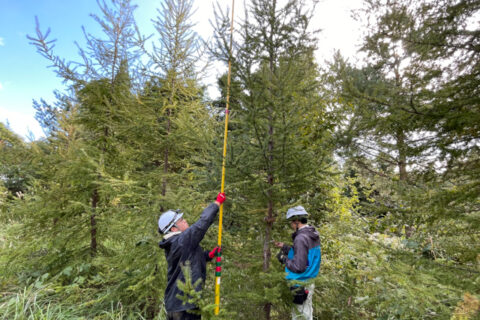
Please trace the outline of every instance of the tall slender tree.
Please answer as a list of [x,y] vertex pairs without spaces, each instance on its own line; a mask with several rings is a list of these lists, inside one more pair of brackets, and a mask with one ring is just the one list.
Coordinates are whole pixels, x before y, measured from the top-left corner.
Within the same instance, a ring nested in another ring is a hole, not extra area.
[[[156,18],[153,22],[159,40],[153,44],[153,52],[149,55],[151,59],[148,76],[149,80],[143,94],[145,103],[156,122],[153,129],[154,135],[151,142],[152,160],[155,166],[162,169],[161,178],[161,188],[160,192],[166,205],[175,205],[168,202],[167,193],[171,190],[174,195],[182,184],[180,179],[173,179],[173,174],[179,174],[193,164],[183,160],[205,152],[206,140],[208,136],[209,118],[203,98],[203,92],[199,83],[199,66],[201,39],[193,30],[192,16],[193,12],[193,0],[169,0],[163,2]],[[204,133],[197,132],[200,126],[204,128]],[[187,170],[192,173],[193,167]]]
[[[389,198],[385,212],[397,212],[396,218],[411,224],[420,225],[450,216],[465,217],[468,221],[477,208],[471,204],[477,197],[478,149],[478,129],[476,125],[478,104],[477,94],[478,48],[478,29],[472,22],[479,9],[472,1],[437,2],[400,0],[395,1],[367,0],[366,5],[366,15],[371,23],[362,50],[367,54],[366,67],[359,69],[350,67],[338,59],[334,67],[338,73],[343,75],[337,84],[348,114],[343,140],[352,152],[349,156],[369,177],[388,177],[383,180],[384,190],[390,189],[397,199]],[[391,184],[391,176],[400,180],[399,184]],[[459,223],[470,230],[471,223]]]
[[[54,54],[54,40],[48,40],[50,30],[44,33],[41,31],[37,18],[37,36],[29,38],[36,47],[38,52],[50,60],[57,73],[69,86],[71,96],[63,97],[66,108],[74,104],[80,105],[78,121],[84,126],[85,134],[93,136],[92,142],[100,153],[89,155],[98,159],[104,157],[111,145],[108,141],[116,134],[113,130],[115,123],[119,125],[119,117],[125,104],[119,103],[120,95],[129,95],[131,90],[129,71],[139,58],[139,43],[134,36],[136,32],[136,26],[133,13],[137,6],[132,5],[130,0],[112,0],[109,5],[104,1],[98,1],[99,8],[103,16],[92,15],[93,19],[98,22],[102,29],[104,38],[89,34],[84,28],[84,33],[87,44],[85,49],[79,46],[82,63],[67,62]],[[101,204],[99,191],[97,187],[91,189],[90,204],[91,208],[90,225],[90,250],[92,256],[96,255],[98,246],[97,223],[98,208]],[[101,183],[99,174],[95,186]],[[49,113],[54,113],[55,109],[51,109]],[[78,68],[71,68],[76,64]],[[68,114],[71,110],[65,110]],[[115,155],[109,158],[114,159]]]
[[7,197],[20,197],[26,192],[31,179],[34,178],[34,172],[29,154],[29,145],[24,142],[21,137],[16,134],[8,127],[1,123],[0,124],[0,148],[1,152],[0,167],[0,177],[1,183],[8,191]]
[[[329,162],[332,150],[320,141],[328,141],[330,120],[326,115],[326,107],[320,97],[319,75],[313,56],[315,40],[310,27],[313,9],[302,1],[289,1],[282,5],[277,1],[266,1],[254,0],[247,9],[246,17],[237,35],[236,49],[231,58],[233,62],[233,88],[232,92],[231,141],[229,183],[235,186],[244,202],[242,210],[250,214],[235,212],[236,217],[232,223],[263,228],[263,232],[256,235],[257,247],[261,247],[263,280],[258,282],[265,287],[265,296],[262,302],[265,318],[270,320],[272,305],[275,297],[268,293],[277,290],[271,288],[280,285],[271,282],[271,244],[275,221],[281,217],[286,207],[302,199],[315,185],[315,180],[321,177]],[[222,47],[228,43],[221,31],[227,25],[220,17],[217,24],[217,54],[225,60],[229,50]]]

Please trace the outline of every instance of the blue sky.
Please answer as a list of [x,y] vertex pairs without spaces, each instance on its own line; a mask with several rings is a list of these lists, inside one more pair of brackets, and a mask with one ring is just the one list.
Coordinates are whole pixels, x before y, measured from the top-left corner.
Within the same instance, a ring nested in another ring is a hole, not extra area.
[[[37,53],[35,47],[28,42],[27,35],[35,35],[35,16],[38,16],[42,32],[51,29],[51,39],[57,39],[54,53],[67,60],[78,60],[77,48],[74,41],[82,45],[84,39],[81,28],[82,25],[92,34],[99,29],[96,23],[88,14],[99,12],[96,0],[0,0],[0,122],[8,123],[11,129],[27,139],[30,131],[36,139],[42,136],[41,129],[34,119],[35,111],[32,106],[32,100],[44,99],[50,103],[54,102],[53,90],[62,90],[64,87],[51,68],[47,60]],[[347,56],[353,56],[359,33],[358,25],[351,19],[349,9],[359,6],[360,0],[323,0],[317,9],[317,14],[314,22],[315,26],[324,29],[319,36],[319,45],[318,60],[330,57],[334,49],[339,49]],[[150,21],[157,16],[156,8],[160,8],[161,0],[137,0],[136,20],[142,33],[147,34],[154,33]],[[212,36],[209,20],[213,18],[212,0],[195,0],[196,11],[195,18],[197,23],[196,31],[205,37]],[[236,20],[242,15],[244,0],[238,0],[235,5]],[[232,0],[218,0],[223,5],[230,5]],[[210,76],[214,78],[216,71],[212,70]]]
[[[40,24],[45,31],[48,26],[52,28],[52,36],[58,39],[57,50],[58,54],[70,56],[76,52],[73,41],[81,36],[81,25],[86,23],[84,18],[94,7],[91,1],[19,0],[0,0],[0,36],[1,40],[0,53],[0,121],[5,122],[7,117],[12,129],[18,133],[25,135],[25,124],[37,137],[42,133],[32,118],[34,111],[32,107],[32,99],[45,98],[48,102],[53,99],[53,88],[62,89],[61,80],[55,76],[51,69],[47,69],[48,61],[37,53],[26,37],[35,33],[35,15],[39,16]],[[69,3],[75,3],[75,5],[69,8]]]
[[[74,41],[83,44],[82,24],[89,32],[94,33],[98,28],[96,23],[88,14],[99,12],[96,0],[0,0],[0,121],[4,123],[8,121],[12,130],[25,137],[30,129],[36,138],[42,135],[41,129],[33,118],[34,112],[32,105],[32,100],[42,98],[49,102],[54,102],[53,90],[63,90],[62,82],[48,66],[48,61],[36,52],[35,47],[28,42],[27,35],[35,35],[35,15],[39,18],[42,31],[51,30],[51,39],[57,39],[55,50],[56,54],[69,60],[74,60],[78,59],[77,50]],[[156,16],[155,5],[159,1],[142,0],[142,6],[137,9],[137,21],[141,27],[145,26],[150,27],[150,20]]]

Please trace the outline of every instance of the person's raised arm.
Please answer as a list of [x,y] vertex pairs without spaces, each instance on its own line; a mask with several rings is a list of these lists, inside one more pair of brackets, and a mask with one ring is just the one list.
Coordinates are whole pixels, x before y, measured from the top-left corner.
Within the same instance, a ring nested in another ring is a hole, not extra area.
[[181,234],[184,245],[189,246],[189,247],[198,245],[203,238],[211,224],[213,223],[220,206],[224,202],[226,198],[224,193],[219,193],[217,196],[216,201],[203,210],[199,220],[198,220]]

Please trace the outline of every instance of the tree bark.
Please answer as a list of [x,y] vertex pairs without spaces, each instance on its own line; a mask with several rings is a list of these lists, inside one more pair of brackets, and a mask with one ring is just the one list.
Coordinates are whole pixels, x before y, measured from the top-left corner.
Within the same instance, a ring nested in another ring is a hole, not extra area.
[[96,214],[96,210],[99,198],[98,191],[96,187],[92,195],[92,200],[91,204],[92,208],[92,213],[90,217],[90,232],[91,236],[90,249],[90,253],[92,257],[95,257],[97,253],[97,229]]
[[[164,152],[164,170],[163,168],[164,175],[162,185],[162,196],[165,196],[166,194],[167,183],[167,179],[166,175],[168,174],[169,160],[169,150],[168,143],[167,145]],[[170,133],[171,127],[171,121],[170,117],[171,113],[170,109],[168,109],[167,114],[167,128],[166,133],[167,131],[167,138]]]
[[[266,221],[264,246],[263,251],[263,271],[267,272],[269,268],[271,257],[270,242],[274,219],[274,206],[273,197],[274,175],[274,166],[273,162],[274,158],[273,151],[274,153],[274,122],[273,113],[274,109],[273,102],[271,102],[268,108],[268,119],[269,123],[268,136],[268,152],[267,175],[268,190],[267,191],[268,205]],[[270,22],[269,49],[269,61],[270,83],[271,83],[275,69],[275,63],[276,61],[273,34],[275,33],[275,19],[271,18]],[[264,306],[265,319],[270,320],[271,318],[271,303],[267,302]],[[273,0],[270,14],[274,17],[275,16],[277,0]],[[272,97],[273,95],[273,90],[270,86],[269,91]]]
[[[168,136],[170,135],[171,127],[171,123],[172,109],[170,108],[173,103],[173,101],[175,97],[175,86],[176,84],[175,73],[171,81],[171,91],[168,103],[169,103],[169,107],[167,110],[167,123],[166,130],[167,140],[167,144],[164,153],[164,175],[162,185],[162,196],[166,196],[167,182],[167,177],[169,165],[169,145]],[[161,211],[165,210],[164,209],[162,205],[161,207]]]
[[405,134],[402,129],[398,129],[397,132],[397,147],[399,154],[398,162],[399,174],[399,179],[402,181],[407,181],[408,177],[407,168],[406,143],[405,142]]

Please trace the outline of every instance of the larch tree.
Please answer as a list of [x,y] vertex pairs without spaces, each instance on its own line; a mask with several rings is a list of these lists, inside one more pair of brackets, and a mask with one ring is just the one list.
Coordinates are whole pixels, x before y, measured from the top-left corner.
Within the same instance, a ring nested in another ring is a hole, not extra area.
[[[272,318],[272,305],[278,301],[282,285],[281,274],[273,271],[271,245],[275,231],[281,233],[283,225],[274,231],[275,220],[283,220],[286,209],[298,203],[308,206],[309,194],[313,195],[320,181],[326,177],[332,154],[332,145],[328,146],[332,125],[325,104],[321,99],[318,67],[314,61],[315,40],[310,24],[314,9],[303,1],[290,1],[286,2],[254,0],[247,8],[245,18],[235,36],[234,52],[230,53],[226,47],[228,34],[224,31],[228,25],[226,15],[217,14],[216,55],[226,62],[229,56],[232,60],[232,94],[228,179],[227,188],[232,191],[236,203],[232,213],[226,219],[227,228],[242,239],[256,239],[248,243],[242,241],[243,253],[236,256],[250,255],[250,262],[244,261],[249,266],[253,258],[258,261],[253,268],[260,268],[257,264],[261,262],[261,271],[255,282],[242,283],[238,286],[254,286],[264,293],[261,297],[245,296],[241,303],[253,301],[263,309],[265,319]],[[248,312],[259,312],[245,307],[243,317],[252,317]],[[312,220],[319,216],[312,214]]]
[[420,219],[413,211],[412,206],[400,204],[413,193],[419,192],[412,189],[418,179],[433,167],[438,150],[433,145],[435,134],[423,125],[421,115],[426,107],[423,100],[429,82],[421,75],[425,74],[425,66],[417,61],[415,54],[404,40],[415,30],[416,22],[412,8],[397,0],[384,7],[378,7],[376,1],[367,1],[366,11],[369,23],[368,31],[361,50],[366,56],[363,67],[357,69],[346,62],[341,56],[337,55],[331,69],[336,75],[336,80],[332,82],[332,90],[338,93],[345,117],[337,132],[342,150],[349,163],[366,177],[373,186],[376,201],[374,206],[364,203],[371,209],[370,214],[381,216],[391,212],[398,225],[398,233],[405,225],[412,226],[419,223]]
[[[475,204],[478,198],[478,137],[478,29],[473,20],[479,9],[474,1],[447,1],[441,2],[400,0],[396,1],[368,0],[365,13],[371,23],[362,49],[366,54],[366,66],[354,69],[339,58],[334,65],[337,74],[342,74],[335,83],[348,116],[344,126],[342,141],[350,152],[347,156],[366,176],[377,177],[375,198],[384,204],[379,213],[396,212],[396,218],[418,228],[425,227],[431,228],[436,220],[449,219],[451,226],[446,228],[444,222],[437,225],[438,231],[456,236],[454,230],[472,230],[478,208]],[[400,179],[400,183],[392,183],[391,177]]]
[[478,1],[425,1],[415,7],[416,15],[421,17],[420,22],[408,39],[403,39],[410,47],[427,70],[424,77],[430,82],[423,101],[428,106],[423,114],[425,128],[436,132],[435,146],[440,150],[440,160],[444,165],[442,180],[451,180],[456,187],[453,193],[451,188],[445,188],[445,192],[440,192],[438,199],[448,199],[452,213],[448,214],[449,209],[438,206],[439,212],[452,216],[458,215],[459,211],[469,219],[480,209],[477,204],[480,191],[478,181],[480,166],[479,156],[480,134],[480,91],[479,73],[480,69],[480,28],[478,24],[479,6]]
[[[73,62],[67,62],[54,54],[54,40],[48,40],[50,30],[42,34],[37,20],[37,36],[29,38],[36,47],[38,52],[51,61],[56,72],[70,87],[73,96],[64,99],[71,99],[85,107],[79,109],[81,116],[79,120],[85,127],[87,134],[93,134],[91,142],[98,148],[99,153],[91,156],[97,159],[103,157],[109,148],[109,141],[115,134],[112,130],[114,123],[122,113],[118,108],[122,104],[116,104],[114,95],[122,90],[128,94],[131,89],[123,87],[116,91],[116,85],[120,83],[122,78],[129,77],[129,70],[137,63],[141,41],[135,37],[137,29],[133,14],[136,6],[132,5],[130,0],[112,0],[110,6],[104,1],[97,2],[102,15],[102,17],[92,14],[92,18],[101,26],[104,38],[90,34],[84,29],[86,48],[78,47],[83,62],[77,63],[78,68],[72,68]],[[92,256],[96,255],[98,242],[97,235],[97,213],[100,201],[98,188],[93,188],[90,201],[91,208],[90,225],[91,242],[90,247]],[[86,105],[84,100],[92,99],[96,95],[96,104]],[[92,80],[97,84],[95,90],[91,90],[94,86]],[[85,93],[90,91],[90,97]],[[97,183],[101,183],[98,177]],[[80,101],[75,101],[78,97]]]
[[157,40],[153,44],[153,51],[149,53],[150,61],[146,75],[147,81],[141,96],[152,120],[151,139],[147,148],[151,163],[155,168],[160,169],[151,171],[150,179],[161,185],[159,192],[162,198],[161,210],[177,205],[175,199],[179,192],[189,190],[198,179],[203,179],[199,173],[199,166],[208,156],[210,145],[212,120],[203,97],[204,91],[199,82],[199,61],[201,57],[201,37],[193,31],[194,25],[191,21],[193,12],[193,0],[169,0],[162,3],[157,16],[153,21],[156,32]]

